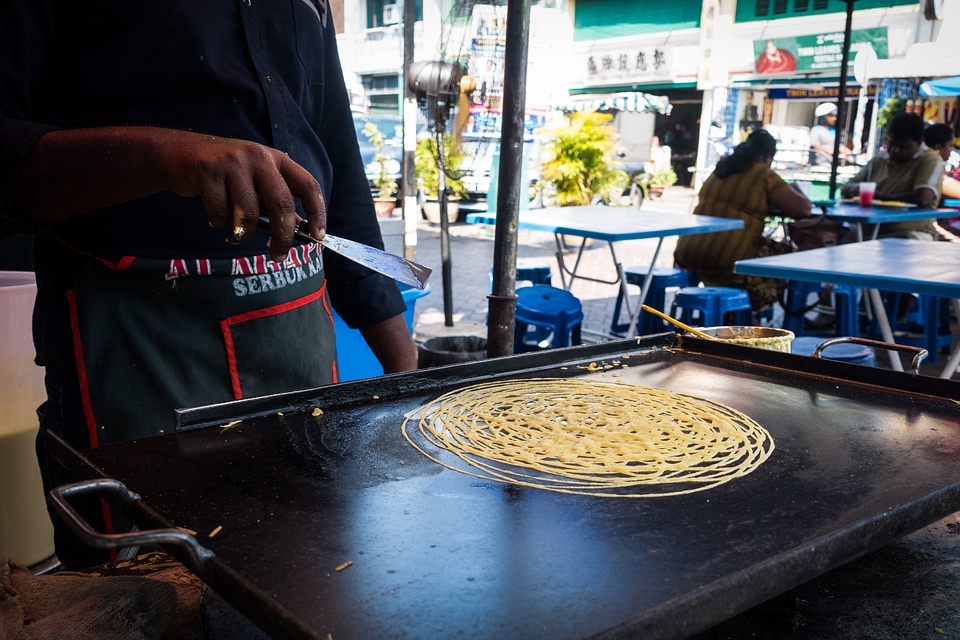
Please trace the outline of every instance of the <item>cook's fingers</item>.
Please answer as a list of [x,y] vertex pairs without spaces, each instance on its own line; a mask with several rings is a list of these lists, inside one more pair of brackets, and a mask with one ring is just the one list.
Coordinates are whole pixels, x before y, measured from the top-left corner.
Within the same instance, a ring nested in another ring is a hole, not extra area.
[[213,227],[220,229],[225,228],[231,223],[232,217],[232,211],[227,194],[227,192],[223,184],[207,186],[198,197],[207,215],[209,224]]
[[309,235],[318,240],[322,239],[326,232],[326,212],[325,201],[319,184],[309,172],[295,162],[287,158],[280,164],[280,171],[290,190],[294,196],[300,199],[308,224]]
[[231,218],[227,238],[229,242],[238,243],[248,241],[256,230],[260,209],[255,186],[248,176],[241,173],[228,177],[227,184],[228,196],[230,201],[231,211]]
[[[286,184],[278,175],[273,175],[258,185],[259,204],[260,210],[268,213],[270,220],[270,238],[269,247],[272,260],[280,262],[285,259],[292,245],[297,216],[294,198]],[[259,220],[253,220],[251,224],[256,225]]]
[[269,213],[270,238],[268,244],[272,260],[276,262],[281,262],[285,260],[293,243],[294,232],[298,218],[295,212],[293,214],[275,213]]

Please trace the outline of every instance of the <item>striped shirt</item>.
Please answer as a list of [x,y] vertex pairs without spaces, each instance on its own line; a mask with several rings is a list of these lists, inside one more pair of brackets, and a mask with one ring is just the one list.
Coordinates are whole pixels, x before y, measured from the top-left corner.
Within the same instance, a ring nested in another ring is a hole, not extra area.
[[733,272],[735,261],[756,257],[760,246],[765,218],[769,215],[771,195],[790,187],[785,181],[764,163],[757,163],[743,172],[719,179],[714,173],[706,180],[701,188],[695,214],[744,220],[744,229],[681,237],[678,241],[674,256],[678,267],[690,269]]

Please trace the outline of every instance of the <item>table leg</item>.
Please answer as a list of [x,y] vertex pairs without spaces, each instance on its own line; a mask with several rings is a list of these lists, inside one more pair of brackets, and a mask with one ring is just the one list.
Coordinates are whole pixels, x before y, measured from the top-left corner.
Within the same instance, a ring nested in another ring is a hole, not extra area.
[[[940,376],[941,378],[946,379],[952,378],[957,369],[960,364],[960,344],[952,353]],[[955,299],[952,301],[955,312],[959,318],[960,316],[960,299]]]
[[658,244],[648,270],[644,278],[638,298],[636,309],[631,309],[626,283],[622,268],[616,257],[612,243],[610,243],[610,248],[621,279],[621,289],[624,293],[624,299],[629,319],[629,327],[635,327],[642,306],[645,302],[651,285],[654,270],[662,247],[665,239],[662,237],[658,239]]
[[556,256],[561,277],[562,287],[566,290],[570,290],[575,279],[580,279],[605,284],[616,284],[622,280],[622,268],[618,265],[612,242],[607,241],[614,259],[615,266],[619,267],[617,270],[617,279],[610,280],[581,275],[577,273],[589,237],[583,236],[580,246],[578,250],[576,259],[572,269],[567,267],[564,256],[564,245],[560,233],[555,233],[555,242],[557,247]]
[[569,290],[575,276],[571,273],[571,278],[568,285],[567,278],[568,270],[566,267],[564,257],[564,248],[560,234],[555,233],[555,241],[557,249],[555,254],[558,264],[561,280],[562,288],[565,290]]
[[[878,290],[873,289],[868,290],[870,300],[872,304],[882,336],[885,342],[895,344],[895,342],[890,324]],[[903,369],[899,354],[897,352],[888,350],[889,355],[892,368],[896,371],[903,371]]]

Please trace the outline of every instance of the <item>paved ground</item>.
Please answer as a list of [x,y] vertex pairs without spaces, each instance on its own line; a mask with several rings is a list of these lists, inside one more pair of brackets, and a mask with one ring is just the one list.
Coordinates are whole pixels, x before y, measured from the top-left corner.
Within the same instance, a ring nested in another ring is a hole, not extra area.
[[[720,640],[748,638],[788,638],[794,640],[960,638],[960,512],[878,551],[861,558],[696,636],[696,640]],[[437,335],[485,335],[486,302],[493,251],[493,232],[484,226],[459,224],[451,225],[452,312],[454,327],[445,327],[438,227],[421,222],[417,260],[435,269],[431,294],[417,301],[416,335],[420,340]],[[577,281],[571,291],[584,302],[586,341],[606,340],[618,286]],[[552,234],[520,230],[518,248],[520,259],[539,259],[553,266],[553,281],[559,281]],[[658,200],[646,203],[636,215],[652,215],[656,212],[689,212],[693,206],[693,192],[688,188],[672,187]],[[656,247],[655,239],[622,243],[616,247],[623,265],[648,265]],[[602,242],[586,251],[580,269],[587,275],[608,276],[611,262],[607,247]],[[671,266],[675,240],[666,240],[657,264]],[[924,375],[938,375],[946,358],[942,355],[936,365],[923,365]]]
[[[450,240],[453,299],[453,317],[455,325],[464,324],[469,331],[483,324],[486,318],[490,268],[493,260],[493,229],[484,225],[451,224]],[[421,337],[443,332],[444,315],[440,253],[439,226],[424,222],[419,227],[418,261],[436,269],[431,279],[432,293],[417,303],[417,329]],[[603,284],[577,280],[571,290],[583,303],[585,316],[584,328],[586,341],[609,339],[609,325],[619,285]],[[560,283],[559,270],[555,259],[556,245],[552,234],[538,231],[520,230],[518,236],[518,257],[522,260],[535,260],[551,265],[554,283]],[[676,187],[668,190],[662,198],[646,202],[636,215],[653,215],[657,212],[688,213],[693,205],[693,191],[688,188]],[[595,243],[584,252],[579,271],[584,275],[609,279],[612,266],[611,256],[606,243]],[[657,240],[638,240],[617,244],[618,257],[625,267],[648,265],[657,247]],[[676,238],[667,238],[656,263],[671,267]],[[575,252],[570,251],[571,263]]]

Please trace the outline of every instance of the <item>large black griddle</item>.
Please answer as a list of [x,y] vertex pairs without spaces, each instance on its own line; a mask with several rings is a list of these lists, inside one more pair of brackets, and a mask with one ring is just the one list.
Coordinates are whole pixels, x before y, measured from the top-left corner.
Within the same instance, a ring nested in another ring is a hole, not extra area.
[[[212,557],[170,548],[220,594],[276,638],[336,638],[684,638],[960,509],[960,383],[696,339],[677,340],[666,335],[489,360],[184,411],[175,434],[77,452],[58,442],[57,457],[84,477],[117,479],[143,498],[132,502],[133,519],[142,527],[176,525],[195,530]],[[593,498],[504,485],[445,470],[414,451],[399,433],[404,415],[451,388],[484,380],[531,376],[575,376],[631,382],[707,397],[747,413],[770,431],[777,445],[773,456],[753,474],[702,493],[653,499]]]

